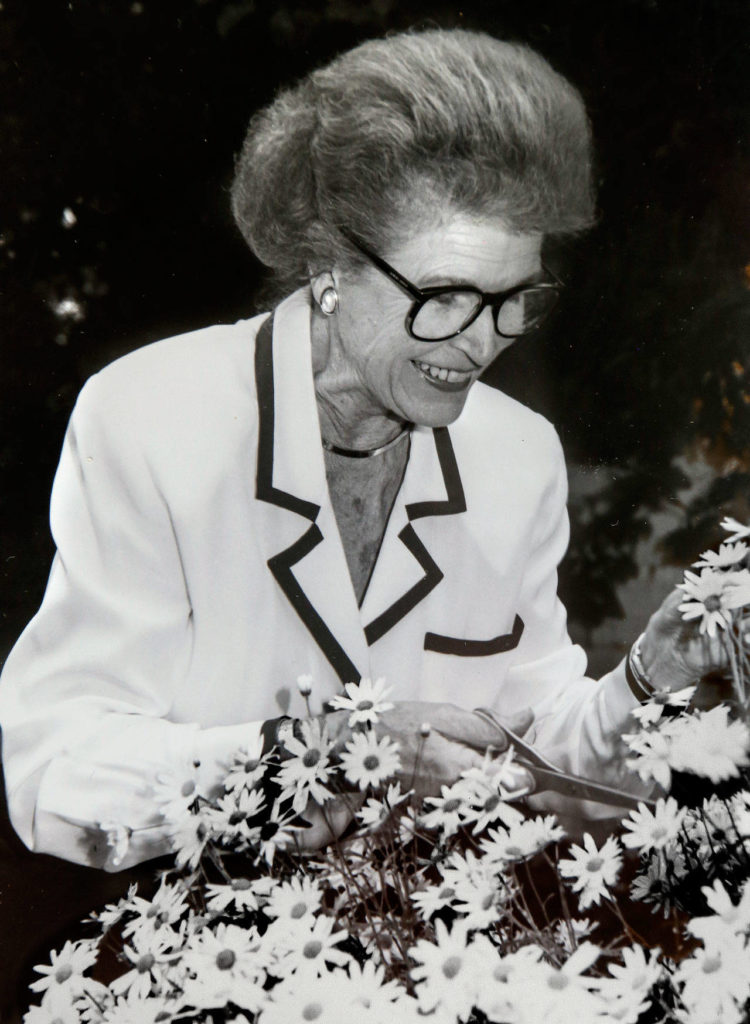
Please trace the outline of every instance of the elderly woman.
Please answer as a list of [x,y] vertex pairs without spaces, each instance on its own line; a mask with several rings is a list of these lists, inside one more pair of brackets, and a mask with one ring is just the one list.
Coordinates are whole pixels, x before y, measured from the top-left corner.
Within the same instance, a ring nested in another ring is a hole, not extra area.
[[[556,568],[567,544],[566,475],[560,442],[548,421],[477,380],[503,349],[540,325],[558,300],[560,285],[541,259],[545,238],[583,230],[592,221],[590,134],[578,93],[532,51],[473,32],[435,31],[402,34],[360,45],[282,94],[250,123],[233,190],[234,215],[252,251],[274,271],[283,299],[271,313],[155,343],[119,360],[86,383],[73,413],[52,495],[51,519],[57,552],[44,602],[7,661],[0,691],[10,812],[16,829],[29,848],[111,868],[100,827],[114,821],[134,831],[124,867],[167,850],[152,787],[159,774],[199,761],[207,783],[220,777],[227,757],[240,745],[257,754],[307,711],[295,681],[310,674],[315,715],[349,681],[386,676],[395,704],[378,727],[399,741],[404,774],[430,793],[476,762],[499,734],[470,709],[485,706],[527,733],[541,751],[565,769],[624,785],[615,755],[619,736],[653,676],[663,686],[682,686],[704,671],[699,645],[682,637],[673,601],[653,616],[636,654],[597,682],[585,678],[585,654],[567,638],[565,611],[556,595]],[[327,712],[329,730],[342,742],[347,736],[346,712]],[[418,736],[424,721],[433,726],[426,742]],[[518,773],[519,795],[530,781]]]

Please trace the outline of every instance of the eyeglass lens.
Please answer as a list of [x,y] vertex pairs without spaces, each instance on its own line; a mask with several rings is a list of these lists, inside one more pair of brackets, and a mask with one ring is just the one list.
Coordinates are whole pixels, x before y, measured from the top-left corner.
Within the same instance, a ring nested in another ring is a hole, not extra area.
[[[412,324],[412,333],[425,340],[437,340],[448,337],[462,330],[475,318],[482,304],[481,294],[470,291],[449,291],[430,298],[419,309]],[[507,298],[496,311],[495,320],[496,328],[501,335],[515,337],[534,329],[549,313],[557,301],[556,289],[530,287]]]

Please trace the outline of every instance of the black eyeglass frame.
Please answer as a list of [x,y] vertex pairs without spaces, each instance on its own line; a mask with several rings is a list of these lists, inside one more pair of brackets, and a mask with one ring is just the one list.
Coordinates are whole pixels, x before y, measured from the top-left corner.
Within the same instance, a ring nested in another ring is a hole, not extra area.
[[[530,284],[521,284],[507,290],[494,293],[486,293],[471,285],[433,286],[423,289],[417,287],[347,230],[340,228],[341,234],[360,252],[414,300],[406,316],[405,325],[410,337],[423,342],[440,342],[460,335],[479,317],[487,306],[492,307],[495,330],[498,335],[510,339],[524,336],[538,329],[555,308],[565,283],[543,264],[543,270],[555,280]],[[457,292],[466,293],[480,296],[481,302],[477,309],[458,330],[437,338],[424,338],[414,333],[413,324],[420,311],[427,301],[439,295]],[[537,323],[528,329],[516,334],[504,334],[498,327],[498,318],[500,310],[505,301],[523,292],[545,290],[555,292],[555,300]]]

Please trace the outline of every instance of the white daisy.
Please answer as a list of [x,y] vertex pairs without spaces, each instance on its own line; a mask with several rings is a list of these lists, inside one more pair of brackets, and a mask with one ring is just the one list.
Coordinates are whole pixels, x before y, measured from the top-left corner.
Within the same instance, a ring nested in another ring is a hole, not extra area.
[[384,967],[370,959],[361,964],[351,959],[347,967],[356,1006],[361,1006],[377,1015],[382,1021],[401,1021],[400,1015],[394,1015],[395,1004],[406,1005],[407,993],[403,986],[394,980],[386,980]]
[[212,835],[226,844],[244,846],[256,842],[258,837],[257,825],[251,826],[249,822],[262,813],[266,805],[265,797],[259,789],[239,788],[227,793],[218,799],[215,805],[205,806],[201,812],[202,819],[208,826]]
[[535,944],[523,945],[513,952],[497,957],[485,984],[481,985],[477,999],[477,1007],[492,1021],[509,1021],[516,1022],[522,1019],[520,1007],[515,1005],[519,1000],[519,994],[538,979],[535,969],[543,954],[543,949]]
[[713,1021],[734,1020],[741,1021],[742,1017],[736,1015],[750,996],[750,952],[743,937],[725,933],[720,946],[709,942],[705,947],[696,949],[691,956],[681,961],[674,971],[673,980],[677,987],[682,987],[681,998],[689,1014],[713,1014]]
[[456,896],[456,890],[454,885],[448,882],[429,885],[423,889],[410,893],[410,901],[416,905],[421,916],[426,921],[435,914],[451,905]]
[[66,941],[61,950],[50,952],[50,965],[35,965],[33,970],[43,976],[29,985],[33,992],[44,992],[50,990],[57,990],[72,998],[84,993],[91,980],[83,976],[85,972],[96,963],[97,957],[96,945],[85,940],[80,940],[76,942]]
[[302,737],[302,741],[291,735],[284,740],[284,746],[293,756],[282,764],[277,780],[283,790],[291,790],[293,794],[293,806],[296,813],[301,814],[311,797],[317,804],[322,804],[334,795],[325,787],[333,771],[329,758],[331,747],[326,725],[317,719],[305,719],[300,722]]
[[739,769],[750,765],[750,728],[740,719],[729,721],[729,708],[722,704],[704,712],[699,712],[686,718],[680,729],[672,739],[670,757],[673,769],[682,771],[708,778],[715,784],[738,775]]
[[203,928],[183,954],[183,964],[193,977],[185,983],[185,999],[188,1004],[201,1009],[222,1006],[230,1000],[243,1009],[256,1013],[262,1004],[265,970],[270,960],[261,940],[254,928],[241,928],[235,925],[220,923],[213,932],[210,928]]
[[344,750],[340,755],[347,779],[363,791],[370,786],[377,788],[398,772],[400,768],[400,760],[398,754],[398,744],[392,741],[386,735],[379,741],[373,732],[364,733],[357,731],[346,745]]
[[663,975],[664,971],[658,960],[659,950],[645,950],[641,945],[624,947],[618,950],[622,963],[608,963],[609,977],[601,978],[598,983],[598,990],[607,1002],[612,1020],[625,1024],[635,1024],[648,1008],[650,992]]
[[275,986],[268,995],[267,1001],[256,1024],[350,1024],[354,1021],[364,1024],[375,1024],[361,1003],[356,1011],[357,1001],[356,986],[343,971],[337,970],[320,977],[316,974],[295,975]]
[[281,970],[285,976],[295,970],[298,974],[316,974],[324,977],[328,970],[327,964],[344,966],[351,960],[350,955],[337,946],[348,938],[348,933],[343,930],[334,931],[335,921],[327,916],[301,918],[298,927],[278,932],[277,963],[273,970],[275,974]]
[[270,918],[283,918],[295,921],[313,916],[321,906],[323,894],[317,884],[312,880],[304,875],[296,874],[286,881],[275,886],[263,910]]
[[711,569],[703,569],[699,576],[687,570],[684,575],[684,582],[677,586],[686,593],[687,600],[677,607],[686,621],[700,618],[700,633],[714,638],[717,628],[725,629],[732,621],[732,611],[750,602],[750,574],[745,569],[741,572],[718,572]]
[[463,796],[466,787],[459,782],[449,786],[441,785],[441,795],[437,797],[425,797],[423,804],[423,810],[419,818],[420,825],[428,829],[440,829],[442,836],[446,837],[455,834],[462,825],[462,812],[465,807]]
[[617,838],[611,835],[599,849],[589,833],[583,835],[583,847],[575,844],[570,846],[571,859],[560,859],[558,869],[562,877],[570,880],[570,887],[577,893],[581,910],[600,902],[601,898],[610,896],[609,890],[617,880],[622,863],[622,856]]
[[188,910],[188,892],[182,885],[172,885],[163,879],[159,889],[149,901],[137,895],[133,891],[129,907],[137,916],[126,923],[123,928],[123,934],[126,939],[142,930],[151,931],[176,924]]
[[314,679],[311,674],[302,674],[297,677],[297,688],[300,694],[305,698],[309,697],[312,692]]
[[668,734],[662,731],[655,730],[626,736],[626,742],[635,756],[626,758],[627,767],[635,770],[644,782],[656,781],[665,791],[669,789],[671,781],[672,765],[672,745]]
[[191,762],[186,762],[180,770],[172,769],[158,773],[153,788],[153,799],[166,820],[171,821],[176,821],[190,813],[190,809],[201,796],[206,796],[201,792],[198,774],[198,764]]
[[497,952],[486,937],[480,935],[473,942],[469,941],[467,929],[455,923],[450,933],[442,920],[437,920],[435,924],[435,941],[419,940],[409,951],[409,956],[416,964],[409,974],[417,982],[416,993],[422,1010],[428,1012],[437,1007],[445,1013],[463,1020],[468,1018],[477,1001],[481,982],[487,978],[497,960]]
[[732,535],[728,538],[728,542],[733,542],[750,537],[750,525],[744,525],[734,518],[728,517],[724,517],[720,523],[720,527]]
[[694,684],[676,691],[664,690],[657,690],[648,700],[631,711],[631,715],[638,720],[639,724],[644,728],[654,725],[662,719],[666,707],[674,708],[678,707],[687,708],[694,695],[696,688]]
[[263,779],[270,762],[267,757],[262,758],[254,757],[244,748],[235,752],[230,763],[223,783],[226,791],[233,791],[243,788],[251,789],[259,784]]
[[206,884],[207,907],[209,911],[216,913],[225,913],[231,908],[240,913],[257,910],[259,905],[258,897],[254,889],[253,883],[249,878],[237,877],[227,884]]
[[261,856],[270,866],[274,861],[276,852],[288,849],[294,845],[301,827],[294,824],[294,812],[289,813],[282,811],[278,803],[274,803],[269,815],[260,827],[257,843]]
[[130,970],[113,981],[110,986],[112,992],[119,995],[131,992],[133,998],[145,999],[152,994],[158,994],[162,991],[167,978],[168,967],[174,958],[174,951],[182,945],[182,936],[176,933],[170,928],[163,928],[156,932],[139,931],[133,935],[131,942],[123,947],[124,956],[132,965]]
[[397,807],[412,795],[411,791],[403,793],[398,782],[389,785],[385,794],[382,799],[370,797],[355,815],[365,831],[374,831],[382,827]]
[[679,807],[675,799],[671,797],[664,799],[659,799],[653,812],[642,802],[637,809],[630,812],[629,816],[623,819],[623,826],[629,830],[629,834],[623,834],[621,840],[624,845],[644,853],[652,849],[661,850],[676,839],[685,819],[685,810]]
[[480,841],[480,845],[485,855],[495,862],[508,863],[529,859],[552,843],[564,838],[564,830],[558,825],[554,815],[522,820],[512,825],[506,830],[491,830],[486,838]]
[[728,569],[733,568],[743,561],[749,549],[746,543],[740,541],[733,543],[721,543],[718,552],[710,550],[703,552],[699,560],[692,564],[697,568]]
[[580,944],[581,940],[587,938],[595,930],[596,924],[587,918],[571,918],[565,921],[559,921],[554,925],[553,933],[556,941],[569,956]]
[[386,700],[393,688],[385,686],[385,678],[380,678],[374,681],[364,677],[359,683],[345,683],[345,695],[336,695],[329,702],[330,707],[337,710],[346,710],[351,712],[348,719],[348,723],[351,728],[357,725],[373,725],[377,723],[380,714],[393,708],[393,704]]
[[745,882],[744,888],[738,903],[734,904],[722,882],[717,879],[712,886],[701,889],[713,913],[709,916],[693,918],[686,926],[691,933],[705,942],[723,935],[726,931],[739,935],[750,932],[750,881]]
[[82,1018],[72,999],[59,997],[46,998],[41,1005],[30,1007],[23,1017],[23,1024],[80,1024]]
[[133,992],[129,992],[127,996],[118,998],[106,1007],[102,1015],[97,1014],[91,1021],[100,1024],[157,1024],[171,1020],[175,1009],[174,1003],[165,997],[156,995],[150,995],[146,998],[142,998]]
[[491,759],[481,768],[472,768],[462,773],[462,778],[466,783],[465,807],[463,817],[466,823],[473,823],[473,833],[477,834],[498,821],[509,826],[522,820],[524,815],[505,801],[512,793],[518,796],[518,769],[515,761],[513,747],[500,759]]
[[513,1019],[522,1024],[536,1024],[542,1020],[546,1024],[569,1024],[572,1020],[584,1021],[588,1024],[609,1020],[606,1002],[595,992],[597,980],[584,974],[593,964],[599,956],[599,950],[590,943],[582,943],[560,968],[542,960],[534,962],[530,960],[523,972],[515,972],[507,982],[506,993],[515,1009],[520,1012]]

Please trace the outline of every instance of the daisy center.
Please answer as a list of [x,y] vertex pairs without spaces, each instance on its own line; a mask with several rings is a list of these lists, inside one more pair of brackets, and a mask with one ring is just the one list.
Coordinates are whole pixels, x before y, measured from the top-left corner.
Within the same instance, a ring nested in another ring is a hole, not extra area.
[[548,980],[548,986],[554,990],[563,990],[568,986],[569,980],[567,976],[561,972],[551,975]]
[[460,970],[462,965],[461,957],[454,955],[448,958],[443,964],[442,971],[445,977],[450,980],[456,977]]
[[272,839],[277,833],[279,829],[278,825],[274,822],[268,821],[261,826],[261,839],[266,842]]
[[377,756],[373,754],[369,754],[364,758],[363,763],[364,768],[369,771],[373,771],[378,768],[380,764],[380,760]]
[[297,920],[301,918],[305,915],[307,911],[307,907],[306,903],[302,902],[298,902],[291,908],[290,915],[291,918]]
[[154,965],[155,961],[154,955],[150,953],[146,953],[139,958],[136,964],[136,968],[139,973],[148,973]]
[[323,1006],[319,1003],[310,1003],[305,1005],[302,1011],[302,1018],[306,1021],[315,1021],[320,1017],[323,1011]]
[[706,597],[703,602],[704,606],[707,611],[717,611],[721,609],[721,600],[719,595],[713,595],[713,594]]
[[193,795],[195,791],[195,782],[192,780],[186,780],[182,785],[180,790],[181,796],[185,798]]
[[500,798],[498,794],[493,794],[488,797],[483,806],[484,811],[487,812],[494,810],[500,802]]
[[235,891],[246,891],[250,889],[252,884],[249,879],[242,878],[232,879],[231,888]]
[[506,848],[506,853],[508,857],[515,858],[522,857],[523,853],[522,849],[516,845],[511,845]]
[[321,752],[316,748],[311,748],[306,750],[304,756],[303,754],[302,762],[305,767],[310,768],[314,767],[321,759]]
[[322,950],[323,946],[321,942],[317,940],[311,940],[306,943],[303,948],[303,956],[308,959],[314,959],[318,957]]
[[358,702],[356,706],[356,711],[364,711],[371,710],[374,706],[373,701],[365,699]]
[[233,950],[228,949],[224,949],[216,956],[216,965],[219,970],[228,970],[232,968],[236,961],[236,956]]
[[707,974],[713,973],[719,970],[721,966],[721,958],[717,954],[716,956],[706,957],[702,966],[702,971]]
[[461,805],[461,801],[457,798],[451,798],[443,803],[443,808],[444,812],[450,813],[456,811]]
[[73,974],[73,968],[68,964],[66,964],[57,969],[54,976],[57,983],[62,984],[71,978]]
[[604,863],[604,859],[598,856],[593,856],[587,861],[586,866],[586,870],[590,872],[594,872],[599,871],[602,867]]

